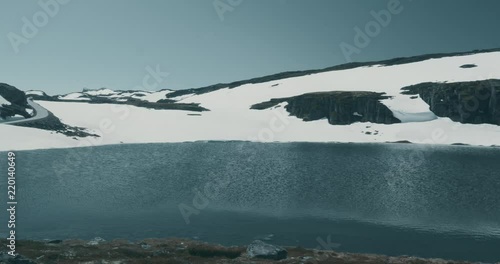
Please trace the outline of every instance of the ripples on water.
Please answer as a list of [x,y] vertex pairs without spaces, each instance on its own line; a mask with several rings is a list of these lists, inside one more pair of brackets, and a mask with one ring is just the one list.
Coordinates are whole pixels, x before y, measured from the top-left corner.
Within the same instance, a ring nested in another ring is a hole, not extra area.
[[[197,236],[202,235],[201,239],[230,244],[236,243],[247,244],[252,236],[273,225],[276,242],[316,247],[316,238],[333,232],[343,245],[343,250],[391,254],[416,254],[433,256],[485,260],[500,260],[500,253],[483,253],[490,248],[500,246],[500,162],[500,150],[491,148],[451,147],[381,144],[317,144],[303,143],[269,144],[231,142],[123,145],[83,149],[26,151],[18,153],[18,185],[20,232],[25,238],[70,237],[74,236],[89,237],[99,235],[111,238],[122,237],[136,239],[152,236]],[[208,206],[197,215],[191,215],[192,224],[186,225],[178,208],[179,203],[191,206],[196,190],[211,192]],[[224,230],[231,230],[243,223],[246,230],[237,230],[235,235],[224,234]],[[431,250],[422,245],[427,242],[435,245]],[[467,253],[459,252],[462,247],[467,249]],[[413,236],[416,241],[405,241]]]

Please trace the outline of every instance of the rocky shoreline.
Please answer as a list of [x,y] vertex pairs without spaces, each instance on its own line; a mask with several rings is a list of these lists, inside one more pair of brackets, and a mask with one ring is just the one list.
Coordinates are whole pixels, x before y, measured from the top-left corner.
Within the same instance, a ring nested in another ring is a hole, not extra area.
[[14,258],[4,252],[0,252],[0,263],[17,264],[45,264],[56,263],[67,264],[74,263],[99,264],[174,263],[277,263],[308,263],[312,264],[319,263],[364,263],[368,264],[375,263],[385,263],[398,264],[407,263],[422,264],[426,263],[437,264],[472,263],[470,262],[450,261],[439,259],[425,259],[407,256],[393,257],[379,255],[346,253],[309,249],[298,247],[280,247],[256,240],[247,247],[238,246],[226,247],[219,245],[184,239],[147,239],[137,242],[119,239],[108,241],[98,238],[88,241],[81,240],[23,241],[18,241],[16,250],[20,255]]

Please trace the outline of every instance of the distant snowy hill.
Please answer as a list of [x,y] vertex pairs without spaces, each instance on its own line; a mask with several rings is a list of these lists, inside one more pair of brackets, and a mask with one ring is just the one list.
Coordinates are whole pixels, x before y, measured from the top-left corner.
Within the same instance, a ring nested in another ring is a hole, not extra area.
[[[163,99],[166,99],[166,94],[170,93],[173,91],[165,90],[156,92],[136,91],[115,91],[108,89],[103,88],[98,90],[90,90],[86,89],[81,92],[75,92],[64,95],[61,95],[52,97],[50,98],[54,100],[73,101],[90,101],[96,98],[107,98],[112,100],[121,101],[126,101],[132,99],[138,99],[150,102],[156,102]],[[44,99],[49,99],[49,96],[42,91],[27,91],[26,94],[35,98]]]
[[15,149],[61,148],[126,143],[145,143],[226,140],[246,140],[264,142],[408,142],[427,144],[464,144],[488,146],[500,145],[500,50],[492,50],[471,53],[427,55],[409,58],[402,58],[376,63],[353,63],[320,70],[301,72],[290,72],[227,84],[219,84],[201,88],[176,91],[114,91],[107,89],[91,90],[51,96],[41,91],[27,91],[26,96],[55,115],[67,126],[81,128],[90,134],[95,134],[100,136],[72,137],[48,130],[5,125],[0,125],[0,135],[9,135],[9,139],[0,136],[0,150]]

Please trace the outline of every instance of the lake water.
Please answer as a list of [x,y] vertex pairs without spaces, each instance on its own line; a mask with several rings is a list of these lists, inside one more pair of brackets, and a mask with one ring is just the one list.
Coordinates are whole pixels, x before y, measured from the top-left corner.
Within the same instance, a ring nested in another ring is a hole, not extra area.
[[[392,255],[408,255],[491,262],[500,260],[500,148],[439,147],[397,144],[322,144],[302,143],[268,144],[233,142],[200,142],[195,143],[122,145],[78,149],[44,150],[17,152],[17,233],[21,239],[57,239],[102,237],[107,240],[122,238],[134,240],[153,237],[184,237],[231,245],[246,245],[256,238],[265,239],[274,244]],[[0,164],[6,164],[7,154],[2,152]],[[1,224],[0,233],[5,236],[7,224]],[[6,192],[6,176],[0,187]],[[6,204],[6,195],[1,195],[1,204]]]

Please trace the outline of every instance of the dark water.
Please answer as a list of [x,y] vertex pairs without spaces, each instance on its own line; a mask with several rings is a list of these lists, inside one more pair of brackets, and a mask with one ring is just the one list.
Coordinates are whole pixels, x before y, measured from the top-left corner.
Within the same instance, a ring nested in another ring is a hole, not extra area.
[[[17,153],[18,235],[25,239],[54,239],[102,237],[106,239],[125,238],[132,240],[153,237],[186,237],[230,245],[247,244],[256,238],[270,238],[271,243],[354,252],[406,255],[492,262],[500,260],[500,149],[463,147],[438,147],[382,144],[318,144],[300,143],[272,144],[211,142],[199,143],[122,145],[83,149],[27,151]],[[0,153],[2,164],[6,164],[6,153]],[[6,225],[0,224],[0,231],[5,237]],[[6,180],[2,180],[0,189],[6,191]],[[1,204],[5,204],[7,195],[1,195]],[[328,240],[341,246],[328,245]]]

